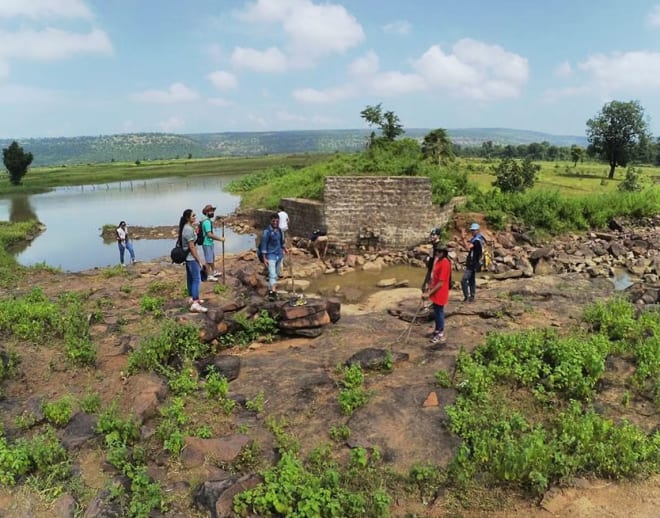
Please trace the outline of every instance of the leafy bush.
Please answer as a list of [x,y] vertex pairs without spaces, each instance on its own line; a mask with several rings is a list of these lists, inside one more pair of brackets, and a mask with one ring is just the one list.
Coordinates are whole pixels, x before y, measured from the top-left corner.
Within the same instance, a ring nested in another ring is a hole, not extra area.
[[220,341],[225,345],[234,346],[246,346],[255,341],[257,338],[262,337],[268,342],[272,341],[274,336],[279,332],[276,319],[271,316],[267,310],[262,310],[251,319],[240,313],[234,316],[234,322],[237,324],[238,330],[220,337]]
[[354,410],[364,405],[368,402],[370,395],[363,387],[364,379],[364,375],[359,364],[356,363],[344,368],[343,372],[344,378],[341,382],[341,388],[339,394],[339,402],[342,412],[347,415],[351,415]]
[[494,169],[494,173],[497,179],[493,182],[493,186],[498,188],[503,192],[522,192],[532,187],[536,180],[536,175],[541,168],[540,165],[532,163],[531,158],[527,157],[522,163],[516,160],[509,158],[502,159],[498,165]]
[[57,426],[62,426],[68,423],[71,418],[73,410],[71,397],[66,396],[58,400],[50,402],[44,402],[42,408],[45,419],[49,422]]

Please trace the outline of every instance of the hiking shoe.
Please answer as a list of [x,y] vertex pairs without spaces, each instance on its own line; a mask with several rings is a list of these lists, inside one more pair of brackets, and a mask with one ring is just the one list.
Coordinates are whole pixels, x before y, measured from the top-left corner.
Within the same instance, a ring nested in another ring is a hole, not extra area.
[[431,343],[434,344],[442,343],[446,343],[446,337],[443,331],[439,333],[434,333],[433,337],[431,339]]
[[267,297],[268,300],[271,301],[276,301],[277,299],[277,294],[275,291],[269,290]]
[[203,306],[198,302],[193,302],[190,307],[190,311],[192,312],[201,313],[205,313],[209,310],[207,308]]
[[470,296],[469,298],[468,296],[467,302],[469,303],[473,303],[475,301],[475,297],[474,296]]

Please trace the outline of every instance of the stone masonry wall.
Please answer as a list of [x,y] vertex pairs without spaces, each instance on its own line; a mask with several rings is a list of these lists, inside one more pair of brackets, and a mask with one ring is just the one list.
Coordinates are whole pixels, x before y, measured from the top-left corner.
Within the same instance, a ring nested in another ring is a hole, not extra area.
[[461,200],[456,200],[448,206],[440,207],[433,205],[430,179],[425,177],[342,176],[338,177],[326,177],[324,189],[325,219],[331,242],[351,250],[357,248],[361,241],[359,237],[373,234],[376,246],[380,248],[408,248],[427,241],[430,228],[446,225],[456,204]]
[[[431,228],[446,226],[454,211],[455,207],[464,203],[465,198],[456,197],[443,207],[433,205],[430,179],[422,177],[340,176],[325,178],[324,202],[298,198],[282,198],[281,204],[290,217],[290,236],[307,237],[317,228],[324,225],[328,230],[331,247],[337,250],[354,251],[361,245],[369,244],[381,249],[404,249],[426,242]],[[270,222],[270,214],[277,211],[259,209],[253,212],[257,228],[265,228]],[[363,239],[372,234],[373,239]]]

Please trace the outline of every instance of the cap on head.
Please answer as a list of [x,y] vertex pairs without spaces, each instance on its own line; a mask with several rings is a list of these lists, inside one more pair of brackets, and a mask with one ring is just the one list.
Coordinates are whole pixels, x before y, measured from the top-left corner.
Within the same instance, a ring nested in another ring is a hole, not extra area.
[[430,237],[439,237],[441,232],[441,229],[438,227],[436,227],[432,229],[430,233]]
[[437,253],[443,253],[445,256],[448,255],[448,249],[446,245],[438,243],[436,243],[433,247],[434,254]]
[[216,208],[210,204],[208,204],[202,209],[202,213],[206,215],[209,212],[214,212]]
[[479,224],[477,223],[472,223],[469,228],[470,231],[478,231],[480,228]]

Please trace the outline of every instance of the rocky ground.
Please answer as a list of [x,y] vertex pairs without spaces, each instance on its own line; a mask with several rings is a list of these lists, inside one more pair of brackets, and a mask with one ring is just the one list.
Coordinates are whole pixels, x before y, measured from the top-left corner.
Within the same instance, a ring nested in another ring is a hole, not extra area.
[[[452,371],[459,349],[473,350],[488,332],[550,326],[566,330],[577,324],[583,305],[613,295],[613,285],[607,278],[610,266],[635,267],[644,281],[633,287],[639,304],[657,304],[657,256],[648,253],[660,249],[651,223],[640,229],[569,237],[552,245],[538,246],[514,232],[490,236],[497,244],[495,271],[481,275],[476,303],[463,305],[458,291],[453,291],[447,310],[448,344],[439,348],[428,343],[429,314],[420,307],[420,290],[408,287],[385,289],[355,304],[342,303],[340,318],[335,323],[316,322],[322,331],[314,339],[296,336],[270,343],[256,342],[248,347],[223,350],[222,355],[238,359],[230,386],[231,396],[244,401],[264,390],[265,400],[263,412],[238,411],[233,422],[220,417],[213,421],[214,439],[223,441],[223,451],[237,451],[248,442],[246,436],[260,443],[265,460],[271,459],[272,435],[264,425],[265,416],[284,417],[306,452],[319,443],[332,425],[345,421],[338,408],[335,367],[368,348],[392,351],[396,366],[390,374],[370,373],[366,387],[375,394],[368,404],[356,411],[346,423],[352,431],[350,445],[378,446],[386,462],[401,473],[421,459],[444,467],[455,451],[456,439],[443,429],[444,406],[453,402],[453,390],[437,388],[433,375],[440,369]],[[19,294],[39,285],[51,296],[66,290],[91,292],[90,300],[111,300],[91,329],[99,354],[95,369],[69,370],[56,349],[21,345],[19,375],[5,383],[5,398],[1,405],[5,426],[37,399],[56,399],[67,393],[79,398],[92,389],[98,391],[105,406],[118,397],[123,409],[140,414],[145,435],[153,433],[153,417],[165,390],[162,381],[147,375],[126,376],[127,355],[147,333],[157,331],[139,311],[139,299],[155,282],[177,285],[165,311],[174,318],[206,322],[208,317],[188,314],[181,289],[186,271],[164,260],[138,263],[110,277],[104,269],[72,274],[40,272],[9,291]],[[595,480],[576,480],[572,487],[551,489],[540,502],[509,498],[486,509],[476,505],[461,516],[657,517],[660,506],[660,477],[634,484]],[[221,479],[223,469],[203,461],[207,447],[190,438],[182,460],[173,462],[162,456],[150,466],[150,474],[163,482],[174,503],[166,516],[209,516],[192,506],[191,491],[197,483]],[[243,305],[261,304],[265,283],[252,251],[226,258],[226,290],[216,289],[213,283],[204,283],[202,296],[214,313],[214,329],[221,333],[223,317],[235,308],[238,293],[250,295]],[[66,494],[53,502],[30,490],[0,488],[0,517],[73,516]],[[301,249],[294,254],[297,278],[373,265],[380,267],[402,260],[417,262],[424,250],[403,254],[368,254],[353,258],[333,258],[322,265]],[[70,448],[77,468],[89,489],[92,502],[111,477],[97,438],[90,437]],[[615,417],[623,415],[649,431],[660,424],[660,417],[646,400],[634,400],[623,409],[620,394],[614,389],[601,395],[604,411]],[[428,505],[400,499],[393,508],[394,516],[447,516],[452,511],[441,496]],[[534,272],[540,263],[547,270]]]

